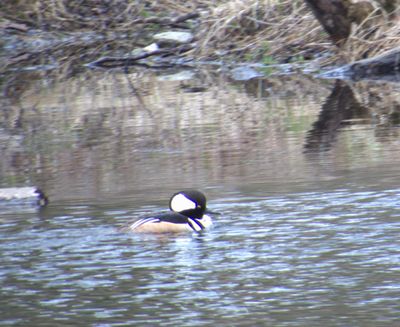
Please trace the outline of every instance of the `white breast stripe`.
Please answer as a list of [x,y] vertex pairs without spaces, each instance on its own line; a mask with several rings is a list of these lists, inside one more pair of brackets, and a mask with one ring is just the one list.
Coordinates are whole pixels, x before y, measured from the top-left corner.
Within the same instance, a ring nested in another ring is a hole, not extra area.
[[192,225],[195,231],[197,232],[202,230],[201,228],[193,219],[189,218],[188,219],[188,220]]

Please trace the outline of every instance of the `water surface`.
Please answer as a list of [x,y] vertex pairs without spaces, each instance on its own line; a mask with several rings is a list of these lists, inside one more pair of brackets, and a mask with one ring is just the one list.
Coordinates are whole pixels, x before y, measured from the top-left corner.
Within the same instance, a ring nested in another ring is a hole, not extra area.
[[[50,196],[50,206],[39,209],[29,205],[3,206],[0,210],[0,288],[0,326],[256,326],[394,326],[399,322],[400,274],[399,168],[398,86],[394,84],[354,83],[315,79],[305,76],[280,76],[238,83],[223,75],[205,71],[167,72],[133,71],[128,75],[112,72],[89,72],[70,78],[29,75],[5,85],[0,122],[0,183],[2,187],[37,184]],[[133,219],[161,211],[167,207],[170,194],[187,187],[198,188],[206,192],[211,210],[220,212],[213,229],[203,234],[155,236],[122,233],[117,229]]]

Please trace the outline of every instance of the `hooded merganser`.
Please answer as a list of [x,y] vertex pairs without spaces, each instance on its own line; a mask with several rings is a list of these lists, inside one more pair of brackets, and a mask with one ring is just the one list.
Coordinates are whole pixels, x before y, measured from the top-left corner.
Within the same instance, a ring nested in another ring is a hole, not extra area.
[[161,233],[184,232],[192,231],[199,232],[210,227],[212,223],[211,217],[205,214],[210,212],[206,210],[206,197],[200,191],[194,190],[185,190],[173,194],[170,200],[169,205],[171,212],[141,219],[126,227],[125,230],[136,232],[155,233]]

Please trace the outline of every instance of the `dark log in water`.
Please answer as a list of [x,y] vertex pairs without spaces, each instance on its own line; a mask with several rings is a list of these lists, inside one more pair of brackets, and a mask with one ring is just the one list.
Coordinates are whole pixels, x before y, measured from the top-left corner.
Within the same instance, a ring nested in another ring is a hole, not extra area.
[[397,47],[378,56],[354,62],[348,66],[350,72],[353,78],[356,79],[368,78],[377,76],[390,75],[395,75],[399,73],[400,69],[400,47]]
[[357,61],[321,74],[321,76],[331,78],[341,78],[357,80],[366,79],[373,79],[391,81],[400,81],[400,47],[397,47],[382,54],[374,57]]

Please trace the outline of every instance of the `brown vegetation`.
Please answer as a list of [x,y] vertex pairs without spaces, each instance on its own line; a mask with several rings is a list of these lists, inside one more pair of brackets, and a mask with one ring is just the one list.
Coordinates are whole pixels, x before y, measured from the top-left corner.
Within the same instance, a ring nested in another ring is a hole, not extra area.
[[[341,48],[337,49],[333,44],[329,36],[318,23],[311,11],[306,5],[305,1],[271,0],[258,1],[254,0],[232,0],[211,10],[206,20],[202,25],[201,50],[203,54],[215,53],[214,49],[219,49],[223,55],[238,55],[244,58],[266,61],[270,58],[280,61],[310,59],[325,52],[339,55],[332,58],[328,62],[347,62],[363,58],[381,53],[400,44],[400,25],[397,17],[400,13],[400,6],[388,12],[365,1],[351,4],[349,10],[349,14],[353,20],[346,35],[347,39],[341,44]],[[362,9],[373,7],[373,10],[367,11]]]
[[153,17],[161,18],[175,17],[176,13],[187,13],[191,11],[191,3],[187,4],[183,1],[171,1],[167,0],[157,1],[151,1],[117,0],[113,1],[101,0],[70,1],[64,0],[44,0],[24,1],[4,0],[0,6],[0,19],[7,19],[22,22],[36,28],[44,30],[49,30],[66,31],[70,32],[84,29],[101,32],[126,31],[131,31],[136,28],[141,24],[161,23],[158,21],[154,22],[145,20]]
[[[195,2],[165,0],[141,2],[130,0],[118,0],[111,2],[107,0],[87,0],[78,2],[63,0],[43,0],[27,1],[4,0],[0,5],[0,30],[15,31],[20,34],[32,29],[53,33],[55,39],[71,33],[94,32],[102,37],[96,39],[89,37],[92,43],[88,45],[87,38],[76,44],[65,43],[55,45],[56,49],[64,49],[72,45],[74,50],[64,52],[64,57],[78,53],[81,60],[86,60],[89,53],[93,59],[106,55],[127,54],[136,48],[144,47],[151,42],[151,35],[157,31],[175,29],[189,29],[194,33],[196,42],[188,54],[197,58],[233,60],[260,62],[267,64],[308,60],[324,56],[324,63],[343,63],[375,55],[399,45],[400,37],[400,25],[397,17],[400,13],[400,7],[393,7],[394,1],[381,1],[390,13],[369,3],[370,11],[354,10],[348,14],[355,17],[346,41],[337,49],[304,1],[296,0],[240,0],[220,1],[200,0]],[[51,52],[54,43],[40,52]],[[187,17],[188,14],[192,19],[181,21],[176,17]],[[26,48],[23,52],[26,58]]]
[[281,0],[277,1],[266,0],[262,1],[248,0],[249,1],[231,0],[211,9],[206,18],[202,23],[200,34],[200,54],[207,56],[218,54],[253,61],[261,61],[265,63],[271,63],[276,61],[287,61],[313,58],[315,53],[322,53],[331,47],[329,40],[315,18],[302,1]]

